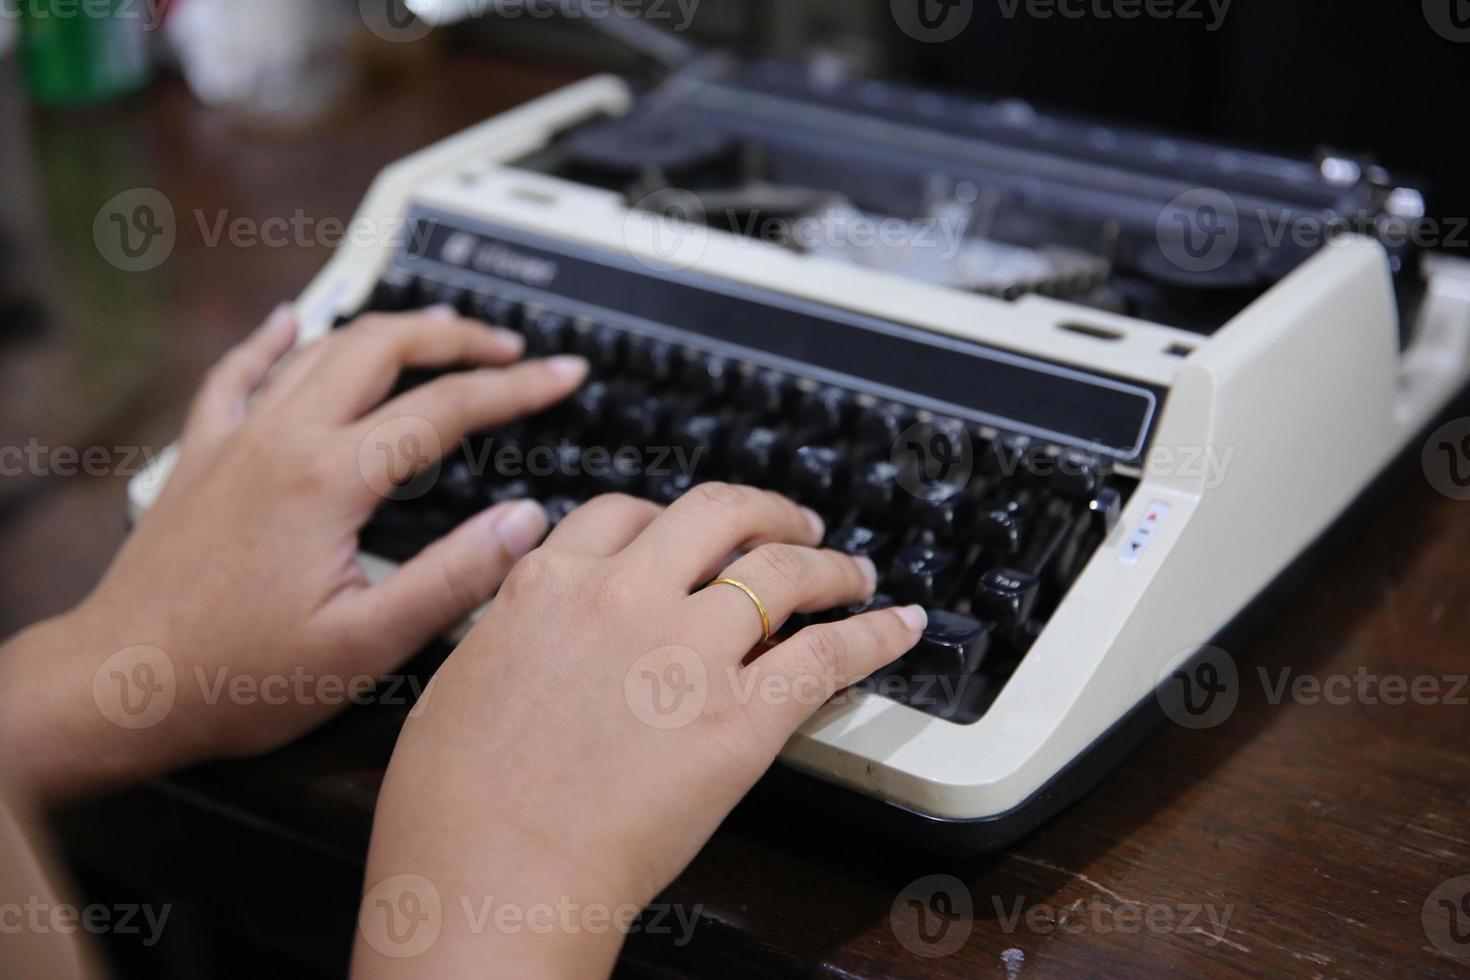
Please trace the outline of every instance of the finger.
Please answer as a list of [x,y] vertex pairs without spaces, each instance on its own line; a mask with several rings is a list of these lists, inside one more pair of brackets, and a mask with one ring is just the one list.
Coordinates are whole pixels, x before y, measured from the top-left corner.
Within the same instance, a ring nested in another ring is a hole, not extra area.
[[835,693],[867,677],[914,648],[927,624],[927,614],[921,606],[910,606],[867,613],[838,622],[808,627],[753,661],[745,670],[755,672],[751,690],[782,690],[789,695],[761,703],[759,710],[773,712],[786,734],[796,729]]
[[533,500],[503,503],[470,519],[398,569],[380,584],[353,595],[338,613],[354,623],[353,634],[370,637],[380,663],[363,666],[366,670],[391,669],[401,660],[456,625],[495,594],[515,563],[538,545],[547,531],[545,510]]
[[578,388],[587,376],[588,363],[580,357],[566,356],[517,364],[507,368],[455,372],[434,380],[387,403],[359,423],[351,433],[359,448],[359,459],[367,487],[380,491],[396,486],[442,458],[468,435],[544,409],[562,400]]
[[521,357],[525,341],[516,333],[458,317],[451,308],[444,307],[411,314],[369,314],[328,338],[321,358],[307,384],[299,385],[288,403],[318,420],[351,422],[383,402],[404,369],[488,366],[505,365]]
[[[733,563],[719,576],[741,582],[752,590],[766,610],[771,634],[775,634],[794,612],[814,612],[852,605],[872,596],[876,587],[876,570],[871,559],[853,557],[833,551],[776,543],[762,545]],[[712,634],[729,643],[729,653],[742,657],[764,637],[758,607],[743,590],[726,584],[710,585],[689,598],[693,606],[692,621],[709,624]]]
[[623,550],[662,512],[662,508],[652,502],[625,495],[612,494],[595,498],[575,510],[561,522],[546,541],[546,548],[609,557]]
[[627,548],[626,558],[644,566],[648,573],[671,579],[687,590],[703,582],[708,571],[741,547],[756,541],[784,542],[809,546],[819,544],[824,534],[822,520],[813,512],[769,491],[720,483],[699,484],[674,503]]
[[184,434],[185,441],[211,443],[232,431],[244,420],[249,400],[279,360],[290,351],[296,340],[298,325],[294,312],[288,305],[281,305],[245,340],[231,350],[210,370],[193,404]]

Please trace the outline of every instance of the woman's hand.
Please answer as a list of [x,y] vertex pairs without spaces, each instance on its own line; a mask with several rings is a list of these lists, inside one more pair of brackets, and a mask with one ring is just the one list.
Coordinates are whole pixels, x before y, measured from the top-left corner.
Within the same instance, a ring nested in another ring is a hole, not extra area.
[[[463,319],[443,307],[418,314],[363,316],[357,323],[300,349],[271,375],[296,338],[295,318],[284,308],[212,370],[194,402],[168,486],[128,540],[96,591],[72,613],[32,629],[0,651],[0,736],[28,789],[48,801],[125,784],[205,758],[259,752],[283,744],[323,721],[367,680],[383,675],[493,595],[514,562],[543,538],[547,523],[537,503],[504,504],[475,517],[373,588],[355,560],[358,532],[394,484],[470,433],[552,405],[576,389],[585,377],[586,363],[573,357],[515,364],[524,346],[516,334]],[[461,369],[398,397],[382,404],[404,368]]]
[[[361,976],[424,975],[591,976],[611,971],[628,913],[648,902],[688,863],[726,814],[765,771],[794,730],[833,694],[900,656],[918,640],[926,619],[920,607],[881,611],[806,629],[747,663],[763,632],[757,605],[742,590],[725,584],[699,587],[717,575],[743,581],[762,600],[774,630],[795,613],[850,605],[873,594],[873,564],[817,548],[823,533],[817,516],[768,491],[705,484],[662,513],[651,504],[623,497],[598,498],[577,511],[513,571],[489,612],[439,671],[423,710],[404,728],[377,809],[355,962]],[[510,905],[521,926],[507,929],[495,911]],[[550,929],[530,917],[549,908]]]

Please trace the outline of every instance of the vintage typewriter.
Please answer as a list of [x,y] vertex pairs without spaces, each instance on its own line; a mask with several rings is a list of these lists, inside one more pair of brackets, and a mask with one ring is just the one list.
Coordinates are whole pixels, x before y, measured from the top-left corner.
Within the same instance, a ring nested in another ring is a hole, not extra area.
[[[530,357],[577,351],[593,362],[593,379],[565,406],[457,448],[430,484],[386,503],[362,538],[364,565],[380,576],[474,512],[504,498],[536,496],[557,519],[594,495],[615,490],[669,503],[701,480],[743,481],[788,493],[826,516],[832,547],[873,556],[882,572],[879,602],[921,602],[932,611],[927,635],[906,659],[817,714],[784,749],[782,780],[868,808],[872,825],[893,824],[945,849],[982,850],[1009,842],[1086,790],[1142,738],[1208,644],[1217,642],[1443,409],[1470,377],[1470,276],[1462,265],[1421,254],[1412,242],[1424,199],[1368,160],[1332,153],[1298,161],[1049,115],[1021,102],[977,100],[796,66],[700,56],[641,91],[617,77],[594,77],[492,120],[387,169],[360,211],[373,227],[402,227],[392,241],[344,245],[298,303],[308,340],[362,312],[442,303],[524,333]],[[134,484],[133,507],[145,509],[160,483],[156,472]]]

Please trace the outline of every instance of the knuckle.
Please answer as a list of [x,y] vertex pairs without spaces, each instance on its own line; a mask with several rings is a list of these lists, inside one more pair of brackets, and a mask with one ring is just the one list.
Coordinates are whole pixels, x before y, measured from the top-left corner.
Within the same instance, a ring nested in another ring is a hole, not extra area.
[[721,482],[711,482],[698,485],[691,492],[689,496],[698,503],[706,506],[725,509],[738,507],[747,499],[746,495],[748,491],[730,484]]
[[809,569],[809,557],[807,552],[797,547],[784,544],[774,543],[760,546],[752,554],[759,557],[765,570],[777,581],[788,586],[798,586],[803,584]]
[[608,493],[596,497],[584,504],[583,508],[595,514],[600,518],[614,518],[620,516],[632,516],[640,512],[647,506],[646,502],[625,493]]
[[561,565],[561,560],[556,553],[545,549],[537,549],[524,556],[517,562],[501,588],[501,596],[511,601],[520,596],[543,594],[555,582],[564,577],[566,571]]

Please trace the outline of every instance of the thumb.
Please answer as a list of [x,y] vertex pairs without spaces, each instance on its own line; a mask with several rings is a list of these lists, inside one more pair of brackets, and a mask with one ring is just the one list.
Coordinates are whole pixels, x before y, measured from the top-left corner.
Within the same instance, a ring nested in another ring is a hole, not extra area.
[[549,525],[541,504],[525,500],[500,504],[472,518],[413,558],[382,582],[355,595],[344,613],[359,624],[364,634],[374,638],[374,646],[393,660],[392,667],[453,627],[494,595],[516,562],[542,542]]

